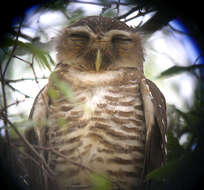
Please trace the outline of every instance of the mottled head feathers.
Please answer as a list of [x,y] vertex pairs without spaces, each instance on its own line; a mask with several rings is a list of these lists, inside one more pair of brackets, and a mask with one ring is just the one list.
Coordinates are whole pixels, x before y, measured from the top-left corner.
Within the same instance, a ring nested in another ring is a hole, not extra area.
[[57,43],[57,56],[58,62],[68,65],[82,71],[91,71],[102,72],[106,70],[111,70],[118,69],[126,67],[132,67],[137,69],[143,72],[143,50],[141,40],[139,36],[135,30],[131,27],[124,23],[118,20],[100,16],[91,16],[82,19],[75,23],[65,28],[62,33],[59,37]]

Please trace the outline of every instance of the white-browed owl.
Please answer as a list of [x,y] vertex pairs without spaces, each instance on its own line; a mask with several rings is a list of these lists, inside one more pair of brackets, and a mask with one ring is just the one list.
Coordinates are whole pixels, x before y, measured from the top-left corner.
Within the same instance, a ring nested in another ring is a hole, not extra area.
[[[54,175],[50,176],[42,161],[39,161],[41,166],[41,171],[38,170],[30,172],[31,183],[37,183],[41,181],[47,189],[66,190],[71,189],[78,190],[91,189],[93,184],[91,176],[96,175],[111,181],[111,189],[123,189],[128,190],[141,188],[144,184],[146,174],[154,169],[159,167],[164,163],[166,154],[166,129],[167,125],[166,116],[166,106],[164,97],[160,91],[153,82],[145,78],[143,71],[143,65],[144,59],[142,43],[138,33],[132,28],[118,20],[100,16],[93,16],[82,19],[65,28],[59,36],[57,42],[57,58],[58,64],[49,79],[48,83],[40,92],[35,101],[29,118],[35,122],[35,126],[27,132],[27,137],[29,141],[36,149]],[[40,180],[31,175],[36,176],[42,175]]]

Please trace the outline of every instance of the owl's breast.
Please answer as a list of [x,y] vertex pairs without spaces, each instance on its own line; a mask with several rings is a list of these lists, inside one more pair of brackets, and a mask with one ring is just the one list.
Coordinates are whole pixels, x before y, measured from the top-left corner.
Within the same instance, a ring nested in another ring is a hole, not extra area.
[[[104,85],[99,85],[101,81],[97,77],[89,86],[86,79],[86,88],[74,86],[75,101],[73,102],[59,100],[59,102],[52,106],[52,110],[51,117],[58,121],[62,121],[62,126],[57,121],[50,129],[51,133],[50,141],[53,145],[64,157],[51,155],[52,162],[55,163],[55,170],[57,174],[58,182],[62,187],[68,187],[74,184],[83,185],[90,185],[90,174],[93,172],[100,175],[107,176],[112,181],[124,187],[136,186],[140,183],[143,168],[144,158],[145,130],[143,106],[138,82],[132,75],[128,80],[120,81],[114,81],[115,78],[108,83],[101,83]],[[78,166],[68,162],[71,160],[78,163]],[[83,86],[83,77],[79,86]]]

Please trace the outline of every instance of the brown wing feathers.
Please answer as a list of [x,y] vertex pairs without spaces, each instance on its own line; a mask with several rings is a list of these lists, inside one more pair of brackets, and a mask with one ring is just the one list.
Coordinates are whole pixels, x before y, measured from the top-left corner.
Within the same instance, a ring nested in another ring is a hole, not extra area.
[[[141,90],[143,101],[144,111],[146,114],[145,118],[146,122],[146,128],[147,132],[145,149],[145,157],[144,176],[150,172],[151,171],[159,167],[165,162],[166,156],[166,147],[167,143],[166,136],[167,123],[166,112],[166,105],[164,96],[162,94],[155,84],[149,80],[146,79],[142,81]],[[152,107],[153,109],[150,108]],[[148,121],[151,120],[153,121]]]

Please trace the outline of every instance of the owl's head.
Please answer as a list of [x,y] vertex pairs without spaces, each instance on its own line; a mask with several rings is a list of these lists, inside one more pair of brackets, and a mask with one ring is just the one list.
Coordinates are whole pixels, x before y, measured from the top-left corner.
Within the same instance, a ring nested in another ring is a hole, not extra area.
[[119,20],[113,19],[106,17],[96,16],[92,16],[80,20],[64,29],[58,39],[57,48],[57,57],[58,61],[62,63],[67,64],[77,69],[84,71],[96,71],[98,72],[106,70],[114,70],[120,68],[128,67],[132,67],[136,68],[141,71],[143,71],[143,51],[140,38],[135,30]]

